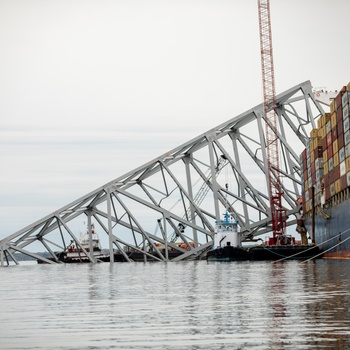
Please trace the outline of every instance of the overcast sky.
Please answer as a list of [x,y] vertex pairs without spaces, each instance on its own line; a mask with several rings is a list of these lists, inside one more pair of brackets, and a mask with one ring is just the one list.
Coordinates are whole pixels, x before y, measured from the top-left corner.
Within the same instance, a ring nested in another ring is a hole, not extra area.
[[[5,237],[89,192],[262,102],[262,91],[257,0],[0,0],[0,162],[0,238]],[[350,47],[349,42],[349,26],[350,0],[271,0],[271,6],[276,92],[280,93],[306,80],[311,80],[314,87],[324,87],[330,90],[339,89],[350,81],[349,68]]]

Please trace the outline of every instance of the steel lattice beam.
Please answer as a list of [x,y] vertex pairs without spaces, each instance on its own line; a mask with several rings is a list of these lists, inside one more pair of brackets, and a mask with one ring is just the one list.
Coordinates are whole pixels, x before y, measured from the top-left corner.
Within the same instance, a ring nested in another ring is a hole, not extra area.
[[[265,135],[264,134],[263,103],[243,113],[112,181],[11,235],[0,241],[0,253],[1,265],[6,265],[10,261],[17,263],[16,252],[20,252],[39,259],[31,247],[35,245],[37,253],[38,245],[52,257],[54,249],[65,249],[69,240],[77,240],[73,228],[77,220],[83,216],[90,217],[100,235],[105,235],[110,245],[110,249],[121,250],[127,261],[129,249],[143,253],[146,259],[161,261],[170,260],[167,251],[162,251],[158,248],[159,244],[172,249],[180,253],[173,260],[191,259],[198,258],[211,244],[215,224],[227,207],[238,221],[242,238],[258,236],[271,232],[271,213],[269,209],[268,170]],[[315,127],[315,119],[324,113],[320,104],[316,101],[312,92],[311,83],[307,81],[292,88],[276,97],[276,108],[279,125],[277,133],[281,147],[281,162],[279,172],[288,219],[287,226],[295,224],[299,207],[297,200],[301,195],[301,187],[299,155],[308,142],[308,132]],[[207,187],[206,196],[197,196],[198,191],[203,191],[203,185]],[[180,245],[173,241],[174,234],[184,244]],[[223,156],[225,161],[218,172]],[[183,232],[179,227],[180,223],[184,228]]]

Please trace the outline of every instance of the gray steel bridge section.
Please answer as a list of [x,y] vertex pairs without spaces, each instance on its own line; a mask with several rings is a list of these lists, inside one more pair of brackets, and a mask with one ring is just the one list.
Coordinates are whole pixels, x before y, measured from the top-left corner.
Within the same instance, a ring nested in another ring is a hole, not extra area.
[[[265,123],[262,103],[149,162],[121,176],[0,241],[0,261],[2,266],[19,262],[16,256],[19,252],[48,263],[58,262],[54,251],[63,251],[72,240],[79,244],[79,239],[76,234],[77,219],[81,224],[83,215],[88,224],[93,223],[101,239],[105,239],[109,252],[118,251],[126,261],[131,261],[130,252],[140,252],[145,260],[168,261],[178,261],[186,259],[197,259],[204,255],[211,245],[216,221],[228,210],[238,222],[243,240],[267,234],[271,231],[271,214],[269,209],[267,164],[265,138]],[[278,136],[280,144],[280,175],[283,191],[283,204],[287,210],[287,226],[295,225],[300,208],[296,200],[301,196],[301,183],[300,154],[307,144],[310,130],[316,127],[315,120],[324,113],[312,90],[311,84],[308,80],[277,96]],[[36,253],[44,251],[51,259],[44,258]],[[84,249],[92,263],[96,260]],[[178,253],[171,256],[170,251]]]

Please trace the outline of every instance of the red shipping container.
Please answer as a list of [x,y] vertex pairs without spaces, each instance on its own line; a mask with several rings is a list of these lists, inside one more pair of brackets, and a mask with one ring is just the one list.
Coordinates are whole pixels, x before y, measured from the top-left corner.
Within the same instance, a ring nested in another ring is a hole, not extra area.
[[322,149],[325,150],[327,149],[327,137],[326,137],[322,139]]
[[342,133],[338,135],[338,148],[340,149],[345,146],[344,138],[344,134]]
[[339,138],[339,135],[343,133],[343,119],[341,119],[337,121],[337,132]]
[[324,176],[323,180],[324,184],[325,187],[329,186],[330,182],[329,181],[329,174],[328,174],[324,175]]
[[332,133],[328,133],[327,136],[327,147],[331,145],[333,141],[332,140]]
[[329,185],[333,183],[334,181],[334,168],[333,170],[329,171],[328,176],[329,174]]
[[330,159],[333,155],[333,150],[332,143],[329,147],[328,145],[327,151],[328,159]]
[[347,187],[347,177],[348,176],[344,175],[340,177],[341,185],[341,190],[345,190]]
[[334,173],[333,175],[334,177],[333,183],[334,182],[340,178],[340,165],[339,165],[335,167],[333,171]]
[[305,159],[307,158],[303,159],[303,169],[306,170],[307,168],[307,159]]
[[302,153],[302,159],[306,161],[307,155],[306,149],[304,149]]
[[316,169],[315,167],[315,163],[313,162],[311,165],[311,173],[314,174]]
[[307,179],[308,181],[308,173],[306,169],[303,174],[303,177],[304,183]]
[[[308,190],[309,194],[309,200],[312,201],[312,188],[311,188]],[[315,194],[315,193],[314,192],[314,194]]]
[[344,93],[346,90],[346,86],[344,86],[340,91],[336,97],[335,100],[335,108],[337,109],[342,106],[342,97]]
[[316,172],[312,173],[311,177],[312,179],[312,185],[316,184],[316,173],[314,173]]
[[338,107],[336,111],[337,117],[337,122],[338,122],[343,119],[343,112],[341,104],[340,107]]
[[335,142],[333,141],[337,140],[338,136],[337,130],[337,126],[335,126],[332,130],[332,141]]

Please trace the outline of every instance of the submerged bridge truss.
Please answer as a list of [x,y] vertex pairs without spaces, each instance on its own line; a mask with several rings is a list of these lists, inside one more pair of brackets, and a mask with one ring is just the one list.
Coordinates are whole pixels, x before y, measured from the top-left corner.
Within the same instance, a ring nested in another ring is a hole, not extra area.
[[[78,246],[77,228],[84,219],[88,222],[88,228],[93,223],[102,243],[108,246],[109,252],[116,251],[123,255],[125,261],[131,261],[130,252],[140,252],[145,260],[161,261],[195,259],[201,257],[212,244],[215,223],[227,210],[238,222],[243,240],[271,233],[271,214],[268,195],[268,176],[263,103],[239,115],[174,149],[112,181],[0,241],[0,261],[2,266],[18,262],[16,255],[21,253],[51,264],[56,258],[55,252],[64,250],[74,240]],[[276,97],[276,110],[278,122],[278,135],[280,150],[280,177],[282,181],[283,205],[287,210],[287,226],[294,226],[300,207],[297,200],[301,195],[301,175],[299,156],[307,144],[310,130],[316,127],[315,120],[324,113],[321,105],[316,99],[312,90],[311,83],[307,81],[290,89]],[[46,251],[47,259],[36,253]],[[95,261],[88,251],[84,251],[91,261]],[[175,256],[168,252],[176,252]]]

